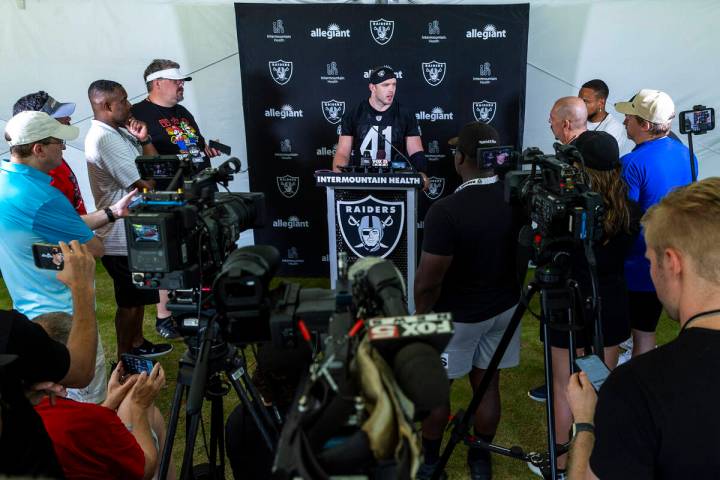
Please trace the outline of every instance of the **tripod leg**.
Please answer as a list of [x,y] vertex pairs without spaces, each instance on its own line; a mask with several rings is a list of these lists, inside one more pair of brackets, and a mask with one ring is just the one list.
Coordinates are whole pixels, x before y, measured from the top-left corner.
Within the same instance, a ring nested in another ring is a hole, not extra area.
[[186,415],[186,449],[183,457],[183,461],[181,471],[180,480],[184,480],[193,477],[193,459],[195,443],[202,412],[202,403],[199,403],[196,413]]
[[[251,415],[261,434],[266,445],[270,451],[274,451],[275,449],[277,434],[274,424],[270,423],[274,436],[269,433],[267,427],[263,424],[263,420],[258,412],[258,408],[255,402],[251,400],[247,392],[234,376],[229,374],[228,378],[243,404]],[[265,410],[264,407],[260,406],[261,410]]]
[[161,456],[160,462],[159,475],[159,479],[166,479],[170,466],[171,468],[172,451],[177,425],[183,394],[186,388],[182,383],[178,382],[175,389],[168,426],[165,443]]
[[220,459],[220,478],[225,478],[224,465],[224,459],[225,455],[224,448],[224,433],[223,410],[223,401],[221,396],[212,398],[211,403],[210,436],[209,467],[211,480],[217,478],[216,461],[218,454]]
[[435,480],[439,479],[456,445],[467,435],[469,428],[469,423],[489,386],[508,347],[517,329],[529,303],[537,288],[534,282],[529,282],[525,293],[521,298],[516,309],[498,346],[489,363],[484,375],[459,423],[454,426],[447,444],[438,462],[432,477]]
[[543,322],[544,347],[545,379],[547,391],[546,410],[546,415],[548,427],[548,456],[549,456],[551,479],[555,479],[557,475],[557,454],[555,428],[554,403],[552,368],[552,360],[551,347],[549,341],[549,328],[546,322]]

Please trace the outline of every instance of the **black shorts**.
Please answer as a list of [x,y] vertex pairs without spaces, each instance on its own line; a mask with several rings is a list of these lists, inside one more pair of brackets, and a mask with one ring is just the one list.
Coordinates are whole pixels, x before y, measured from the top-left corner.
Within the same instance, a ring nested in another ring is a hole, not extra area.
[[156,304],[159,302],[159,295],[157,290],[143,289],[139,289],[132,283],[127,256],[116,256],[106,255],[101,258],[102,263],[113,281],[115,297],[116,303],[118,307],[132,307]]
[[657,296],[656,292],[652,291],[648,292],[644,291],[628,291],[629,301],[630,321],[632,329],[647,332],[655,332],[663,309],[662,305]]

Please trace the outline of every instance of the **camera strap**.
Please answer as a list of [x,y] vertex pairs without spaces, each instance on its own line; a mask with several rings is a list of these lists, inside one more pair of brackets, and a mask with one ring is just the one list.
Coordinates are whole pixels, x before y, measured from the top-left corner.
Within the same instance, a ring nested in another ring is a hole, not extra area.
[[454,194],[469,186],[476,185],[488,185],[496,183],[500,180],[498,175],[495,175],[491,177],[482,177],[469,180],[463,183],[455,189]]

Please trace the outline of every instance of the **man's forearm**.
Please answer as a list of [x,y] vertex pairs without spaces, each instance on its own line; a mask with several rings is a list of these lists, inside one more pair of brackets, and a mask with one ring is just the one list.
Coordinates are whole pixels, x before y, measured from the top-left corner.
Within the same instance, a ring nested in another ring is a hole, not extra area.
[[92,230],[96,230],[96,229],[106,225],[109,223],[109,219],[104,209],[101,209],[91,213],[81,216],[81,218],[88,227]]
[[94,376],[96,359],[98,336],[95,309],[95,294],[94,283],[91,279],[86,285],[76,287],[72,290],[73,306],[73,321],[67,344],[71,359],[70,364],[70,369],[64,378],[60,383],[67,387],[83,388],[88,385]]
[[349,157],[338,154],[337,153],[334,157],[333,162],[333,171],[339,171],[339,167],[342,166],[347,166],[349,162]]
[[573,440],[569,451],[568,478],[574,480],[582,480],[595,477],[590,475],[589,461],[595,438],[593,433],[586,431],[581,431],[576,434]]
[[143,452],[145,459],[144,474],[143,478],[148,479],[153,477],[156,469],[158,457],[158,453],[153,440],[147,412],[136,405],[131,406],[123,404],[118,411],[118,415],[122,422],[130,429],[133,436]]
[[440,295],[441,289],[441,285],[436,286],[422,287],[415,289],[415,299],[416,313],[419,314],[428,313],[432,309]]

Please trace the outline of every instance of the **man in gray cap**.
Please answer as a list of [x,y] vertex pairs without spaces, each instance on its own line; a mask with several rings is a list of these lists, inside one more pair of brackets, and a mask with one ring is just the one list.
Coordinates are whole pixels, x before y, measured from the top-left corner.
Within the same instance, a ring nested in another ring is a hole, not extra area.
[[[64,125],[70,125],[71,117],[75,110],[75,103],[62,103],[57,101],[47,93],[43,91],[39,91],[24,96],[17,100],[13,107],[13,116],[23,111],[40,111],[46,113]],[[76,176],[66,161],[62,159],[61,165],[49,172],[49,174],[52,178],[51,185],[59,189],[69,200],[79,215],[84,215],[87,213]]]

